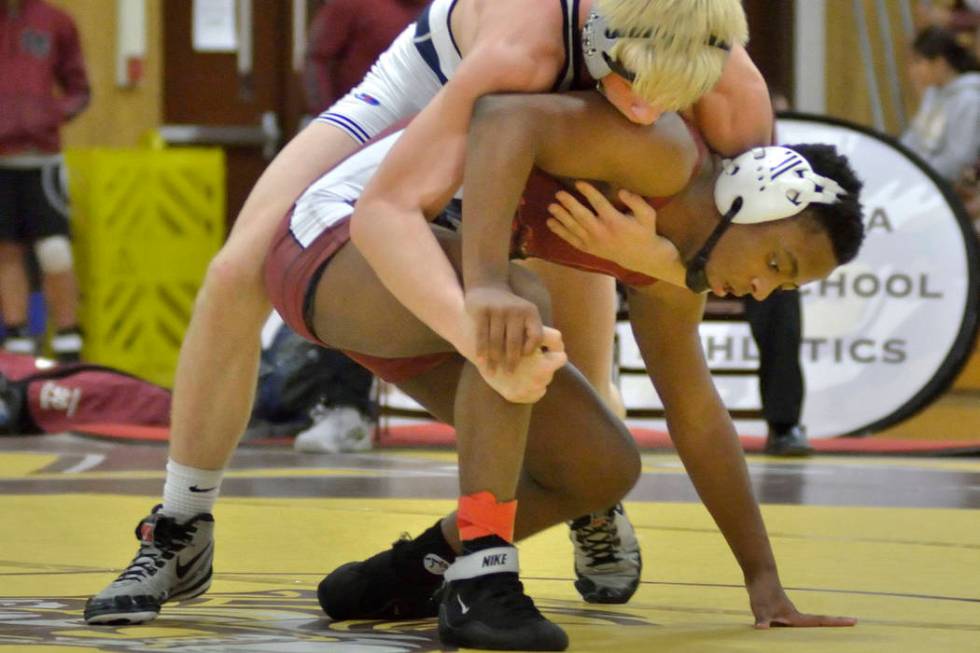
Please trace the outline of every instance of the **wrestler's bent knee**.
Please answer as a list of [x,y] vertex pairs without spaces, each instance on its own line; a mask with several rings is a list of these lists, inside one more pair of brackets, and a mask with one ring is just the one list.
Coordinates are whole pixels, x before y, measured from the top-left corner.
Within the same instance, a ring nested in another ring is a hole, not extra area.
[[642,469],[640,454],[627,428],[621,423],[608,427],[618,432],[605,437],[601,446],[602,455],[595,456],[589,462],[589,474],[578,476],[571,491],[581,498],[583,514],[605,509],[621,501],[633,488],[641,475]]

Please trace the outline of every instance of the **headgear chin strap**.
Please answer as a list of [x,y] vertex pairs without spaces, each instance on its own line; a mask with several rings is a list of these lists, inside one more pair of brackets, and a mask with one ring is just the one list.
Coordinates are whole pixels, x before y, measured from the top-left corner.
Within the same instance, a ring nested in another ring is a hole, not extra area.
[[723,218],[697,253],[687,264],[686,284],[692,290],[699,293],[710,290],[705,269],[711,252],[727,228],[732,224],[755,224],[783,219],[797,215],[812,203],[834,204],[847,192],[835,181],[817,174],[806,159],[794,150],[783,147],[766,147],[753,149],[733,159],[722,161],[722,171],[715,185],[714,197],[716,206]]
[[[654,28],[633,28],[624,33],[610,28],[606,20],[594,7],[583,25],[582,44],[584,58],[589,74],[597,82],[611,73],[615,73],[632,83],[637,75],[612,56],[611,51],[620,38],[650,39],[658,31]],[[706,45],[727,51],[731,51],[731,46],[712,34],[706,41]]]

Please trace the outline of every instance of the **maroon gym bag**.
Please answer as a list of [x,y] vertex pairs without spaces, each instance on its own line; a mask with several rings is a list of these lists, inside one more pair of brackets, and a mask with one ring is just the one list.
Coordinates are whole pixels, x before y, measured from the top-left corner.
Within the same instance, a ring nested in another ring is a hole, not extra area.
[[54,433],[67,431],[90,424],[107,424],[150,426],[168,426],[172,394],[164,388],[112,368],[81,363],[46,365],[31,356],[13,354],[0,350],[0,433],[21,434]]

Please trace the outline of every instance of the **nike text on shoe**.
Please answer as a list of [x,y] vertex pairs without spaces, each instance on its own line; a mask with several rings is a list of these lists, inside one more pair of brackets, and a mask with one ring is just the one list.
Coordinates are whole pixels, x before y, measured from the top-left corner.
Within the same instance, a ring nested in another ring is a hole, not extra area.
[[590,514],[571,522],[570,538],[574,545],[576,581],[574,585],[585,601],[592,603],[617,604],[627,603],[639,586],[642,567],[641,555],[633,527],[626,516],[621,503],[608,510]]
[[384,619],[388,620],[430,618],[438,614],[438,602],[434,595],[443,582],[443,574],[455,557],[452,550],[446,542],[437,523],[413,541],[406,534],[390,548],[364,561],[344,564],[325,577],[318,586],[318,599],[322,609],[334,621],[357,619]]
[[143,623],[156,618],[164,602],[189,599],[203,594],[210,586],[212,575],[214,521],[212,515],[202,513],[182,523],[160,512],[159,504],[149,516],[143,519],[136,528],[136,536],[140,543],[140,549],[130,565],[105,589],[87,601],[84,612],[85,621],[90,624],[118,625]]
[[511,650],[560,651],[567,649],[568,637],[561,628],[544,617],[525,593],[518,577],[518,560],[517,549],[499,538],[492,536],[480,540],[496,540],[491,547],[475,551],[458,558],[445,574],[447,585],[443,588],[439,614],[439,637],[444,645],[482,649]]

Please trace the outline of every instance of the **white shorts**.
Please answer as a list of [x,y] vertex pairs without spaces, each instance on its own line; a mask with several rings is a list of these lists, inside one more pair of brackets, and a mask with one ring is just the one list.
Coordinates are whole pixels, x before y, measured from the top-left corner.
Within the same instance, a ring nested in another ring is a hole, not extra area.
[[455,72],[462,58],[451,33],[449,21],[457,0],[434,0],[414,24],[408,26],[379,58],[362,82],[318,117],[316,121],[330,124],[343,130],[359,143],[364,143],[397,122],[422,110]]

